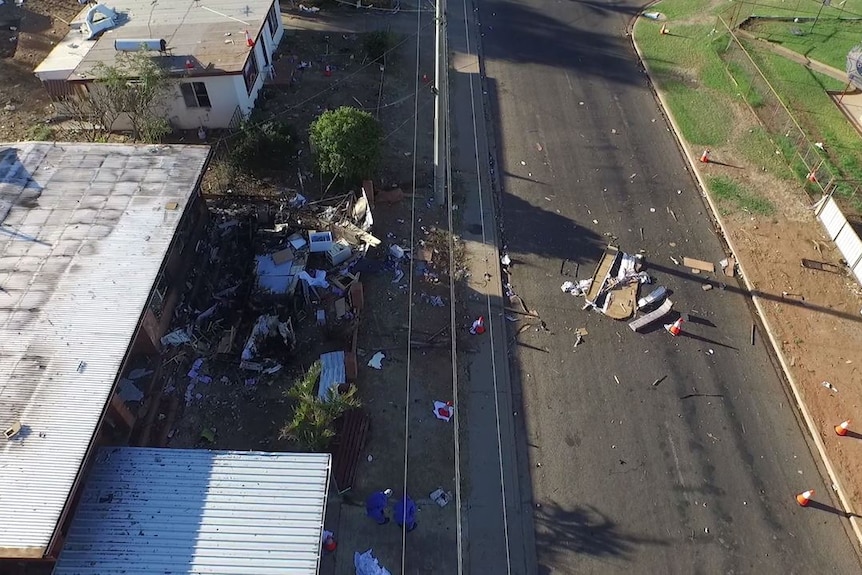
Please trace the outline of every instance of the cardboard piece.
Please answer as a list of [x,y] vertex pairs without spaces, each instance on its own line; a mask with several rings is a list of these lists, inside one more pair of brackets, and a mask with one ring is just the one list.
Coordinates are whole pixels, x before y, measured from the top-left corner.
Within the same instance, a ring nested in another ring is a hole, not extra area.
[[683,257],[683,265],[687,267],[702,271],[714,273],[715,271],[715,267],[713,263],[688,257]]
[[292,247],[288,247],[272,254],[271,255],[274,263],[279,266],[285,263],[294,259],[294,253]]

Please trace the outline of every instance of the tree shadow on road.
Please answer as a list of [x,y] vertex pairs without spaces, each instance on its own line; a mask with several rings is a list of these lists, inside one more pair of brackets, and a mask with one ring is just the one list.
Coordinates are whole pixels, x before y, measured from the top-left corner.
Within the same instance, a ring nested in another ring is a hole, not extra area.
[[571,509],[566,509],[554,503],[543,505],[535,510],[536,544],[540,574],[547,574],[564,571],[564,557],[573,554],[589,555],[595,558],[620,559],[629,560],[637,547],[645,544],[666,546],[667,541],[625,533],[615,522],[593,506],[577,506]]

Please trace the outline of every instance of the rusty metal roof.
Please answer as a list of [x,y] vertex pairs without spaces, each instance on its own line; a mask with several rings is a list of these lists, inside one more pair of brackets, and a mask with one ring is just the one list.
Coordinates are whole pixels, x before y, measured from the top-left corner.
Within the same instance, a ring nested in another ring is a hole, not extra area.
[[40,557],[49,545],[110,396],[122,364],[181,217],[201,175],[210,149],[204,146],[32,143],[0,144],[0,431],[21,426],[11,439],[0,438],[0,557]]

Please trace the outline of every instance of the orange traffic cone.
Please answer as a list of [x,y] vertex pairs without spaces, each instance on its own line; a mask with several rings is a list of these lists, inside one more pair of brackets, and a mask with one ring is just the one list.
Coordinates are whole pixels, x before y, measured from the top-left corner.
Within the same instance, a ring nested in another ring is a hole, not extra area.
[[804,507],[808,505],[810,501],[814,494],[814,490],[806,490],[796,496],[796,500],[799,505]]
[[333,536],[328,536],[324,541],[323,546],[324,550],[330,553],[336,551],[337,547],[337,543]]
[[332,75],[332,70],[331,66],[327,64],[324,68],[324,76],[329,77]]
[[246,43],[249,48],[254,47],[254,41],[247,30],[245,32],[245,37]]
[[672,324],[667,324],[663,327],[673,336],[677,336],[681,333],[681,329],[683,322],[682,316]]
[[837,435],[841,436],[845,436],[848,432],[850,420],[846,420],[841,423],[834,428]]
[[484,320],[484,316],[479,316],[473,323],[471,328],[470,333],[474,335],[479,335],[485,332]]
[[700,162],[703,163],[707,163],[711,162],[709,157],[710,151],[709,149],[705,149],[702,154],[700,158]]

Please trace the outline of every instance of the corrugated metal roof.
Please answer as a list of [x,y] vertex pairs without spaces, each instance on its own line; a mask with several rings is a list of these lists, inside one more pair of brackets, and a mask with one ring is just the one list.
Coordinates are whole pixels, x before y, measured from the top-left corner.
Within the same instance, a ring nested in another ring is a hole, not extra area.
[[330,454],[241,452],[172,449],[102,448],[89,478],[53,575],[170,574],[251,575],[300,575],[317,573],[330,467]]
[[0,144],[0,431],[20,422],[24,427],[9,441],[0,436],[0,549],[16,548],[19,555],[39,555],[48,545],[108,399],[123,360],[180,219],[210,152],[206,146],[143,146],[100,144],[39,143]]
[[[116,57],[115,40],[165,39],[168,48],[167,68],[176,68],[186,75],[185,61],[190,58],[196,65],[193,73],[240,72],[247,59],[249,51],[244,34],[247,29],[254,39],[263,28],[274,0],[209,0],[202,2],[195,0],[172,0],[168,2],[155,2],[151,0],[104,0],[101,2],[121,15],[120,25],[106,31],[96,40],[85,40],[78,30],[73,29],[36,69],[37,74],[49,72],[56,69],[69,69],[70,62],[74,62],[72,80],[92,77],[93,67],[101,62],[111,66]],[[81,45],[86,48],[81,56]]]

